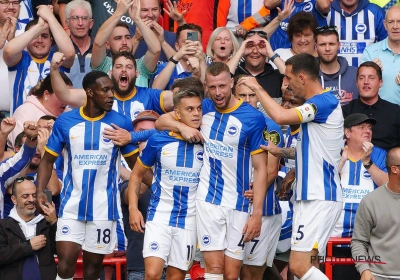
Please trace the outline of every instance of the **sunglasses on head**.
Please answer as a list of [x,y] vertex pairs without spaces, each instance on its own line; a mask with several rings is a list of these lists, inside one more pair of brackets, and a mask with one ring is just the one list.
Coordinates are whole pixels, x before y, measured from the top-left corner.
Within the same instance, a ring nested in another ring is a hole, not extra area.
[[262,31],[249,31],[246,35],[245,39],[249,37],[254,36],[256,34],[265,39],[268,40],[268,37],[266,32]]
[[328,31],[337,31],[337,27],[335,26],[320,26],[316,28],[316,30],[318,33],[322,33]]
[[34,177],[30,176],[25,176],[27,177],[19,177],[14,180],[13,184],[13,188],[15,187],[16,183],[21,183],[25,180],[27,180],[33,182],[34,182]]

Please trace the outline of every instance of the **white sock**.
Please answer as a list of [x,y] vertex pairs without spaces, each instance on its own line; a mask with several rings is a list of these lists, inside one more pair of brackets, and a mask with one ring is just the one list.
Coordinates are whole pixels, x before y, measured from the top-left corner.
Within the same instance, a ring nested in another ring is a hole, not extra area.
[[73,280],[73,278],[62,278],[57,274],[56,280]]
[[329,278],[323,273],[318,269],[316,267],[312,266],[301,279],[302,280],[328,280]]
[[223,280],[223,274],[217,274],[205,273],[204,275],[204,279],[212,279]]

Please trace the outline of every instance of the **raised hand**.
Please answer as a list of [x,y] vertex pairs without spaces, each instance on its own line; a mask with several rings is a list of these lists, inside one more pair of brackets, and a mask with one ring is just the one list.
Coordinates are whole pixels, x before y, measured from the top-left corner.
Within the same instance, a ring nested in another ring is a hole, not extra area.
[[164,4],[166,4],[166,8],[163,8],[164,11],[170,18],[179,23],[183,23],[184,19],[184,16],[187,12],[187,10],[185,10],[181,12],[178,10],[176,2],[173,3],[169,0]]
[[1,122],[1,126],[0,131],[2,135],[8,136],[15,127],[16,123],[16,121],[14,117],[6,117],[8,118],[4,118]]
[[278,16],[279,21],[281,22],[287,19],[293,12],[295,8],[294,5],[294,0],[285,0],[284,3],[284,7],[282,11],[279,7],[277,7],[278,13],[277,18]]
[[65,59],[65,58],[64,54],[60,52],[56,52],[53,56],[51,62],[51,70],[58,70],[59,68],[63,63]]

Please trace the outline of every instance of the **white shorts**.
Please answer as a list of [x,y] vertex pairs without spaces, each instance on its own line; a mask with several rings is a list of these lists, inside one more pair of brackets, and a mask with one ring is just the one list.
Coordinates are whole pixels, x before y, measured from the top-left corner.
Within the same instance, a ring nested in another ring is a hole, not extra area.
[[194,230],[184,229],[170,226],[150,221],[151,222],[146,222],[143,246],[143,258],[152,257],[157,257],[163,259],[167,265],[186,271],[190,268],[195,255],[197,238],[196,231]]
[[244,248],[242,231],[248,219],[249,215],[247,212],[243,212],[217,205],[212,204],[201,200],[196,200],[197,222],[198,241],[201,251],[214,251],[223,250],[225,255],[238,260],[244,260]]
[[281,228],[281,214],[270,216],[262,216],[262,223],[261,232],[259,237],[250,241],[245,244],[245,257],[242,263],[246,265],[259,266],[263,266],[266,262],[268,267],[271,267],[274,259],[279,239],[280,232]]
[[327,243],[332,233],[336,223],[340,216],[342,209],[342,202],[333,201],[310,200],[312,201],[295,201],[293,204],[293,229],[291,243],[291,251],[309,252],[313,249],[318,249],[318,255],[325,256]]
[[113,252],[116,245],[116,221],[81,221],[70,219],[59,218],[57,224],[56,241],[68,241],[80,244],[83,250],[89,252],[99,254],[109,254]]

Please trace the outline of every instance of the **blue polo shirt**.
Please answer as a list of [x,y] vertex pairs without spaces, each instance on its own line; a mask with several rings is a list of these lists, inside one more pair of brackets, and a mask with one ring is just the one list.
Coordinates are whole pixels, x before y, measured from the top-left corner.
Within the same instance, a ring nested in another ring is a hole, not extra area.
[[[175,79],[179,79],[191,77],[193,73],[189,72],[185,72],[182,65],[181,66],[181,62],[179,62],[175,67],[174,71],[172,73],[167,85],[165,88],[165,90],[170,90],[172,85],[175,80]],[[166,66],[169,63],[167,62],[168,63],[163,63],[158,65],[158,68],[154,76],[155,77],[157,77]]]

